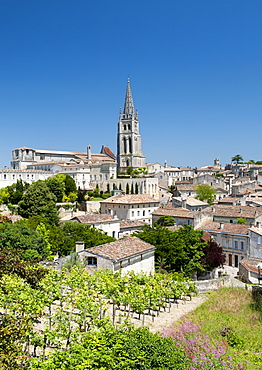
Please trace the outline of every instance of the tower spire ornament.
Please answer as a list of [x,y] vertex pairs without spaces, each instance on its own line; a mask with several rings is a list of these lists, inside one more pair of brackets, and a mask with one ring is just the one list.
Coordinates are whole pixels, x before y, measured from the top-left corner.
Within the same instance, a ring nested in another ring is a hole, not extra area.
[[118,124],[117,152],[118,171],[126,171],[127,168],[130,167],[134,168],[145,167],[145,157],[142,152],[141,141],[141,137],[139,133],[138,111],[134,109],[133,99],[131,89],[130,80],[128,77],[125,99],[123,113],[120,109],[120,116]]

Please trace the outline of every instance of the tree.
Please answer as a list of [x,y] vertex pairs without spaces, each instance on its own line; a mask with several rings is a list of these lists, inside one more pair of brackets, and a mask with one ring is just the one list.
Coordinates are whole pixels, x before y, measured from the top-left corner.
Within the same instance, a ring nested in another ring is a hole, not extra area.
[[223,251],[223,248],[214,240],[209,240],[203,250],[205,256],[204,257],[202,261],[202,262],[205,266],[206,270],[211,270],[224,264],[226,260],[226,257]]
[[46,180],[46,184],[51,192],[55,195],[57,203],[58,202],[62,202],[63,198],[65,194],[65,188],[64,183],[63,183],[56,177],[50,177]]
[[129,194],[129,184],[127,182],[126,187],[126,194]]
[[18,204],[18,213],[23,217],[28,218],[32,216],[36,216],[39,215],[47,219],[50,224],[58,224],[59,221],[58,212],[56,208],[56,198],[50,191],[48,187],[44,181],[39,180],[39,181],[32,183],[28,189],[24,194],[21,201]]
[[231,158],[231,161],[238,164],[238,163],[243,162],[243,157],[239,154],[236,155]]
[[131,187],[131,194],[134,194],[134,186],[132,182]]
[[165,215],[160,217],[155,221],[154,225],[169,226],[173,226],[175,223],[175,221],[173,217],[168,215]]
[[135,194],[139,194],[139,190],[138,185],[139,184],[135,183]]
[[12,204],[19,204],[17,203],[21,200],[24,193],[28,188],[30,185],[27,183],[23,183],[23,181],[21,180],[17,180],[17,182],[7,187],[7,190],[9,194],[9,199],[8,201]]
[[134,234],[141,239],[155,246],[156,247],[155,254],[156,260],[161,260],[166,262],[169,266],[168,271],[184,272],[188,276],[192,274],[192,272],[198,271],[200,272],[206,270],[202,262],[204,255],[203,249],[206,244],[202,239],[203,232],[199,230],[194,230],[191,226],[187,225],[184,226],[175,231],[172,231],[164,227],[157,225],[152,227],[145,225],[142,230]]
[[202,201],[207,201],[210,206],[213,202],[215,198],[215,191],[213,187],[206,184],[199,184],[197,187],[196,194],[196,198]]
[[238,224],[247,224],[246,218],[238,218],[237,221]]

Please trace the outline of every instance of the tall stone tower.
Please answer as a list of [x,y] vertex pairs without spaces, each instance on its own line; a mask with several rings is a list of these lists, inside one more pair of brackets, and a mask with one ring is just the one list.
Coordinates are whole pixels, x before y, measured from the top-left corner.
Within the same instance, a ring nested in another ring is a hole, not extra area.
[[117,152],[117,157],[118,169],[121,171],[126,171],[127,167],[137,168],[145,166],[145,157],[142,152],[141,141],[141,136],[139,135],[139,131],[138,110],[135,111],[133,101],[129,77],[128,79],[123,113],[120,107],[120,115],[118,125]]

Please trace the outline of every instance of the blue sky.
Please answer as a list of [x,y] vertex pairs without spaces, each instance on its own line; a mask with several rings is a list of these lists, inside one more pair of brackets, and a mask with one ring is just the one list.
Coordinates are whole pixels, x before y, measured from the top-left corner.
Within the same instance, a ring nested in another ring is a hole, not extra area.
[[127,78],[129,74],[135,106],[139,113],[143,149],[147,162],[157,161],[162,163],[166,160],[169,165],[193,167],[212,164],[214,158],[219,157],[222,164],[229,163],[233,155],[240,154],[246,159],[262,160],[261,142],[262,134],[262,0],[222,0],[135,0],[129,1],[109,0],[0,0],[0,169],[10,164],[12,149],[23,146],[39,149],[85,151],[89,143],[93,152],[99,152],[102,145],[108,145],[116,154],[116,139],[119,108],[123,107]]

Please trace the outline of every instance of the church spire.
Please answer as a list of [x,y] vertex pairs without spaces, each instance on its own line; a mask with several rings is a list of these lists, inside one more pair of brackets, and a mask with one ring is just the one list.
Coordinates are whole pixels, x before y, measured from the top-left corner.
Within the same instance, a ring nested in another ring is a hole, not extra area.
[[123,111],[125,118],[127,118],[132,117],[134,114],[134,107],[132,95],[130,84],[130,79],[128,78],[127,86],[126,91],[125,101],[124,106],[124,113]]

